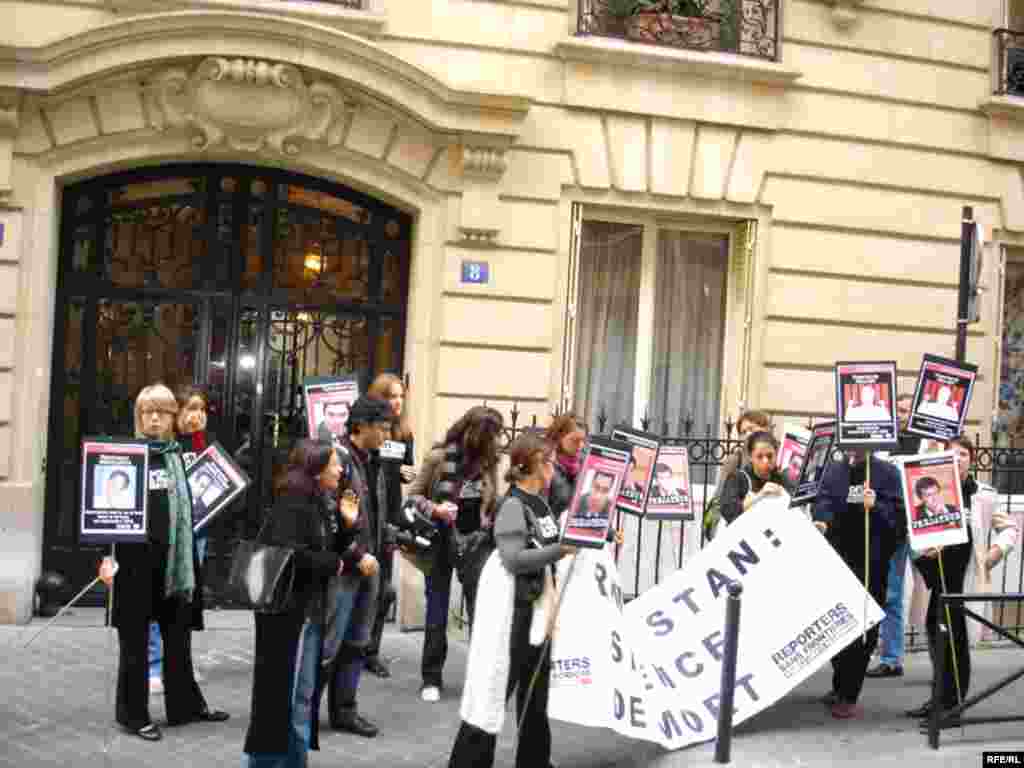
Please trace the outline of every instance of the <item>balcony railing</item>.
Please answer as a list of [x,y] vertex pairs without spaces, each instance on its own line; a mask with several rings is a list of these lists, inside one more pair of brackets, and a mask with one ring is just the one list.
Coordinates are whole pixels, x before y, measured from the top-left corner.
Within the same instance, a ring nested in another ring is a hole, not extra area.
[[724,52],[777,61],[779,53],[779,0],[579,0],[577,34],[613,37],[642,43],[705,51]]
[[1024,96],[1024,33],[1007,29],[998,29],[994,31],[996,57],[994,94],[1001,95]]

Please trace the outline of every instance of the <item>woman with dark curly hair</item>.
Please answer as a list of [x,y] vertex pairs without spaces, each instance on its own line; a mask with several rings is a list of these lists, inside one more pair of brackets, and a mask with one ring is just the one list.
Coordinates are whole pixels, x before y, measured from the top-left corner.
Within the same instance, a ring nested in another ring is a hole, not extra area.
[[[447,625],[453,566],[451,552],[454,534],[467,534],[492,526],[497,485],[497,469],[499,458],[499,437],[505,424],[500,412],[485,406],[474,406],[451,427],[443,440],[435,446],[425,458],[411,486],[405,504],[414,504],[422,515],[433,518],[439,534],[430,573],[426,577],[426,616],[424,645],[421,667],[422,679],[421,698],[427,702],[439,702],[443,684],[442,673],[447,654]],[[471,618],[474,595],[466,594]]]

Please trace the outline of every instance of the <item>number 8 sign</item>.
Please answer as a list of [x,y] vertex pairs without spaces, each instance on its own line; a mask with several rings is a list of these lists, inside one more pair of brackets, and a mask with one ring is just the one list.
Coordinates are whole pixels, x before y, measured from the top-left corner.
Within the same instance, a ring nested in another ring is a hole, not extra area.
[[462,261],[461,282],[471,284],[487,284],[489,281],[489,263],[477,261]]

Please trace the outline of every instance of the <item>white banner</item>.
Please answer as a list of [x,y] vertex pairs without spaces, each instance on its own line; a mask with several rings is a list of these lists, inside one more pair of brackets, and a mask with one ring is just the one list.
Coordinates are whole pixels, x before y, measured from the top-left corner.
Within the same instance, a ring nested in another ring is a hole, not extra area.
[[[733,579],[743,584],[733,724],[738,724],[774,703],[821,667],[862,633],[866,614],[868,628],[880,622],[883,612],[810,521],[783,496],[757,504],[725,529],[681,570],[624,607],[615,564],[607,550],[579,553],[565,593],[553,644],[549,715],[555,719],[589,726],[610,728],[622,734],[675,749],[716,737],[727,585]],[[560,568],[562,584],[571,564],[566,557]]]

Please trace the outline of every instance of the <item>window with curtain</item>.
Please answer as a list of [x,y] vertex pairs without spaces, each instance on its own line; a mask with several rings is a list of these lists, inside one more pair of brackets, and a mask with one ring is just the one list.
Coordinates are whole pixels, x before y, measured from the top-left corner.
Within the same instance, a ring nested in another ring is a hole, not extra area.
[[649,417],[651,432],[676,434],[682,422],[691,420],[695,431],[717,430],[721,401],[730,241],[727,235],[664,229],[645,233],[645,226],[583,220],[580,235],[574,384],[575,408],[590,424],[597,426],[602,413],[606,416],[608,430],[617,423],[637,424],[644,413]]

